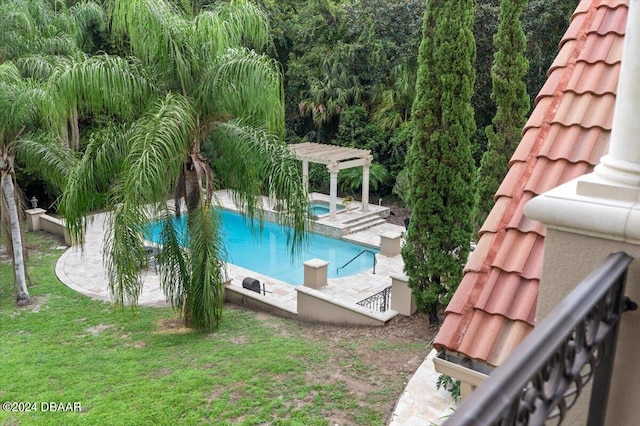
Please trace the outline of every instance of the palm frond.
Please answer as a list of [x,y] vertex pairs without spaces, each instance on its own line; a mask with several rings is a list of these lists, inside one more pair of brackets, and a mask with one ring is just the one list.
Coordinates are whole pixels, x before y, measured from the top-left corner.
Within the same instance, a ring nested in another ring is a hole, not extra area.
[[36,123],[38,119],[36,99],[37,89],[33,90],[31,86],[25,81],[21,79],[20,73],[13,63],[6,62],[0,65],[0,143],[13,143],[15,139],[24,129],[26,125]]
[[68,57],[56,55],[48,55],[34,54],[32,55],[23,56],[15,60],[15,64],[23,76],[41,81],[47,80],[54,72],[56,70],[67,68],[71,66],[71,61]]
[[157,257],[161,285],[166,297],[174,309],[182,310],[184,306],[185,290],[191,277],[190,258],[190,251],[185,248],[187,241],[187,233],[185,227],[178,225],[184,222],[178,222],[175,218],[175,212],[165,207],[161,211],[158,217],[162,224],[161,236],[162,244],[160,253]]
[[189,42],[189,22],[179,13],[178,9],[165,0],[112,0],[110,4],[109,13],[113,39],[123,47],[127,42],[134,55],[142,60],[143,64],[152,65],[160,69],[168,70],[171,78],[176,80],[184,94],[186,87],[191,87],[192,81],[191,65],[194,54],[192,46]]
[[229,113],[235,117],[249,119],[265,126],[269,131],[281,133],[284,131],[284,100],[281,70],[277,62],[265,55],[260,55],[247,49],[228,49],[218,60],[204,71],[199,92],[197,103],[204,116],[209,116],[221,112]]
[[186,99],[179,95],[169,94],[163,100],[156,103],[153,108],[138,121],[132,129],[129,142],[130,148],[126,160],[126,165],[123,170],[123,189],[127,197],[134,197],[139,203],[156,203],[167,198],[170,192],[176,185],[182,166],[188,155],[193,135],[195,134],[195,113]]
[[185,293],[184,308],[184,315],[189,325],[195,328],[209,330],[215,330],[220,324],[222,317],[222,303],[224,296],[224,283],[226,279],[225,272],[222,266],[223,252],[223,244],[218,231],[220,220],[219,214],[214,210],[210,204],[202,203],[199,209],[190,211],[187,221],[188,225],[192,273]]
[[105,33],[107,26],[107,17],[104,9],[99,5],[92,1],[82,1],[71,7],[69,11],[75,21],[75,25],[78,29],[77,34],[77,45],[87,47],[90,43],[89,38],[91,32]]
[[192,31],[193,46],[202,46],[201,56],[206,63],[222,54],[229,48],[237,48],[248,45],[256,49],[262,49],[270,42],[268,19],[263,10],[253,3],[248,1],[233,1],[231,2],[218,2],[212,8],[197,15],[193,22]]
[[[363,172],[361,167],[356,167],[342,170],[339,176],[339,183],[343,191],[353,191],[358,190],[362,187],[363,181]],[[388,172],[382,164],[374,163],[370,165],[369,176],[369,181],[371,189],[375,190],[388,178]]]
[[153,84],[145,77],[146,73],[137,64],[129,62],[119,57],[106,55],[100,55],[75,63],[70,67],[56,74],[52,78],[62,103],[68,109],[77,106],[86,111],[97,114],[106,113],[129,119],[134,118],[137,112],[143,108],[155,91]]
[[86,223],[86,216],[94,210],[105,207],[105,192],[118,176],[123,162],[128,150],[128,138],[130,129],[112,126],[90,135],[88,144],[82,156],[67,173],[65,189],[60,201],[59,211],[65,217],[68,231],[73,241],[82,241]]
[[105,237],[104,251],[105,255],[104,261],[109,279],[109,287],[110,293],[115,303],[121,306],[129,305],[133,306],[137,304],[142,288],[141,269],[146,266],[148,261],[144,244],[144,239],[141,230],[147,220],[146,212],[141,204],[125,202],[117,205],[109,216],[109,229]]
[[0,64],[0,83],[9,84],[19,84],[22,80],[22,76],[20,71],[18,67],[11,61],[7,61]]
[[16,144],[15,151],[16,156],[31,170],[35,170],[50,183],[52,183],[58,191],[63,192],[67,179],[67,175],[72,168],[74,163],[74,153],[62,146],[56,141],[52,141],[45,138],[43,134],[31,136],[21,137],[20,143]]
[[78,46],[74,35],[63,34],[61,33],[53,36],[37,38],[34,43],[33,50],[46,55],[57,55],[71,57],[79,61],[83,56],[81,49]]

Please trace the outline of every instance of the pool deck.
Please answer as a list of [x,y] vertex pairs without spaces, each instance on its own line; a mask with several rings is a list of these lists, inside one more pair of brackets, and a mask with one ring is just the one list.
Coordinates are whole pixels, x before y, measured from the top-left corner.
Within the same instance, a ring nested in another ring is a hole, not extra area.
[[[108,223],[107,214],[101,213],[90,217],[84,243],[81,247],[70,247],[58,260],[55,271],[59,279],[67,286],[92,298],[109,302],[112,301],[108,288],[108,281],[103,259],[103,242]],[[433,352],[425,360],[408,383],[396,406],[390,424],[394,426],[411,426],[439,424],[452,403],[443,392],[435,390],[435,382],[438,376],[433,367]],[[328,280],[328,285],[319,290],[323,293],[336,297],[345,302],[357,302],[380,291],[391,284],[390,276],[402,274],[403,264],[401,256],[388,257],[377,254],[376,275],[370,270],[355,275]],[[264,297],[278,305],[286,307],[296,313],[296,287],[231,264],[227,264],[227,273],[233,285],[241,286],[242,280],[249,276],[265,282],[268,292]],[[138,304],[149,306],[168,306],[161,288],[158,275],[151,269],[143,275],[143,287]],[[343,239],[378,248],[381,234],[392,232],[403,233],[405,228],[385,222],[361,231],[344,236]],[[236,209],[225,190],[216,194],[223,208]],[[336,215],[338,224],[353,220],[359,213],[355,210]],[[320,221],[329,221],[326,217]]]
[[[101,213],[92,216],[89,221],[83,246],[69,248],[57,262],[56,273],[60,280],[68,286],[93,298],[106,301],[112,301],[108,288],[108,280],[103,260],[103,241],[107,223],[107,214]],[[401,256],[388,257],[377,254],[376,275],[370,270],[354,275],[328,280],[328,285],[319,291],[337,297],[346,302],[357,302],[378,292],[391,285],[390,276],[402,273],[403,265]],[[252,277],[265,283],[267,291],[272,291],[264,296],[266,301],[272,301],[277,305],[286,307],[295,313],[297,293],[294,286],[270,277],[227,263],[226,267],[227,275],[233,285],[241,286],[243,278]],[[381,234],[391,232],[402,233],[404,228],[393,224],[383,223],[359,232],[344,236],[345,240],[373,247],[379,247]],[[144,285],[139,300],[140,305],[166,306],[164,294],[160,287],[159,276],[151,269],[144,273],[143,278]],[[227,191],[219,191],[216,195],[222,207],[232,210],[237,210]],[[334,225],[339,226],[359,215],[356,210],[337,215]],[[320,220],[329,224],[329,218]]]

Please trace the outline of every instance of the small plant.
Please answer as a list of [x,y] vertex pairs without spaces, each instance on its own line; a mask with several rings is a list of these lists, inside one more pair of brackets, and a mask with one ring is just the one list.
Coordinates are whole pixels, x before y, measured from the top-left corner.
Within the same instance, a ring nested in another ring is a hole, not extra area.
[[443,388],[450,393],[452,397],[456,403],[460,401],[461,397],[461,381],[444,374],[441,374],[438,379],[436,383],[436,387],[438,390],[442,387]]

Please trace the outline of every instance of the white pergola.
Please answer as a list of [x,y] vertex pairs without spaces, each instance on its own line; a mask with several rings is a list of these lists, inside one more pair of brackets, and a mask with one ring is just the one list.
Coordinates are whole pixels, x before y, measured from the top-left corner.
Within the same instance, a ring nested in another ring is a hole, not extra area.
[[336,212],[337,190],[338,174],[340,170],[361,166],[363,170],[362,193],[362,212],[368,211],[369,197],[369,171],[372,159],[370,150],[343,147],[332,145],[313,143],[300,143],[289,145],[289,148],[302,163],[303,181],[305,187],[308,191],[308,174],[309,162],[325,164],[330,174],[330,220],[335,220]]

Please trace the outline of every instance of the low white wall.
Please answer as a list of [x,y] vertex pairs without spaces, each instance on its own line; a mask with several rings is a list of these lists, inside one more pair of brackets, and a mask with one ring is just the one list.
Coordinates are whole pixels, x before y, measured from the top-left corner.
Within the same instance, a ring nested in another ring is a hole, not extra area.
[[304,286],[296,287],[297,295],[297,306],[298,316],[301,320],[315,322],[355,325],[382,326],[398,313],[392,309],[385,312],[375,312],[354,303],[345,303],[331,296],[310,288]]
[[321,292],[304,286],[297,287],[297,312],[263,295],[244,288],[237,284],[227,283],[225,287],[225,301],[231,303],[270,313],[277,316],[311,322],[329,323],[347,325],[383,326],[399,312],[389,310],[385,312],[375,312],[354,303],[345,303]]
[[265,296],[244,288],[239,285],[228,283],[225,286],[225,301],[238,305],[252,308],[261,311],[270,313],[277,316],[293,319],[298,317],[297,312],[291,310],[279,303],[269,299]]
[[44,214],[39,217],[39,228],[44,231],[63,237],[66,245],[71,246],[71,240],[68,233],[66,229],[65,223],[60,219]]

